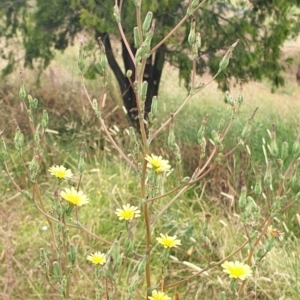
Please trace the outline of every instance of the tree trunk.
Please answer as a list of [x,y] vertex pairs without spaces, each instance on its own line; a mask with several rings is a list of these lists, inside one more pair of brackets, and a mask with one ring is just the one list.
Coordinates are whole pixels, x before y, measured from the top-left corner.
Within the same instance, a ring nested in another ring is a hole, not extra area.
[[[123,71],[116,60],[113,53],[108,33],[104,33],[96,32],[96,40],[100,36],[104,45],[109,65],[113,72],[116,78],[122,94],[123,103],[127,111],[130,122],[136,127],[138,127],[137,110],[136,99],[134,91],[129,80],[125,75],[128,70],[132,70],[131,82],[134,82],[135,76],[135,72],[134,65],[123,41],[122,42],[122,54],[125,70]],[[147,95],[145,103],[145,113],[144,117],[147,121],[147,117],[151,109],[152,99],[153,97],[158,95],[158,91],[165,59],[166,48],[163,44],[156,52],[154,56],[152,55],[148,58],[145,69],[143,80],[148,82],[148,86]],[[131,49],[135,55],[136,50],[131,44]]]

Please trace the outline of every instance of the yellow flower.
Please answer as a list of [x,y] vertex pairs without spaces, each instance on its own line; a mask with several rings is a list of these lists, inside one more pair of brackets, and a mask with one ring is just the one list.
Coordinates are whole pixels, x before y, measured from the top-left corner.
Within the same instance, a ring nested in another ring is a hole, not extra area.
[[244,280],[248,277],[251,277],[253,272],[250,267],[249,265],[237,261],[233,262],[230,262],[226,261],[220,266],[222,266],[224,270],[222,270],[230,276],[228,277],[234,278],[238,278],[242,280]]
[[63,166],[54,165],[47,171],[49,171],[51,175],[55,176],[56,178],[63,179],[68,179],[72,177],[73,175],[70,169],[67,169]]
[[278,229],[274,228],[270,225],[268,228],[268,232],[270,236],[275,238],[279,238],[282,234]]
[[76,192],[78,191],[73,187],[70,188],[72,189],[66,188],[65,191],[61,191],[61,197],[66,200],[72,204],[76,206],[81,206],[88,203],[88,199],[86,195],[81,191]]
[[167,248],[178,247],[176,246],[181,245],[181,241],[179,239],[175,239],[178,237],[176,236],[168,236],[168,234],[165,235],[161,233],[160,236],[162,237],[157,237],[156,239],[158,242],[159,243],[165,247],[163,248]]
[[106,256],[105,254],[100,252],[101,251],[98,251],[89,255],[87,255],[87,260],[88,260],[94,264],[98,264],[102,265],[105,264],[106,260]]
[[153,168],[157,174],[168,171],[172,168],[171,167],[169,164],[168,160],[164,160],[161,156],[157,156],[153,154],[150,155],[146,155],[145,160],[148,161],[147,167],[149,168]]
[[172,299],[163,292],[158,291],[154,290],[152,292],[152,296],[149,296],[148,299],[151,300],[170,300]]
[[119,218],[119,220],[131,220],[134,218],[140,217],[140,210],[135,206],[130,206],[130,204],[129,204],[121,206],[124,209],[116,209],[116,214]]

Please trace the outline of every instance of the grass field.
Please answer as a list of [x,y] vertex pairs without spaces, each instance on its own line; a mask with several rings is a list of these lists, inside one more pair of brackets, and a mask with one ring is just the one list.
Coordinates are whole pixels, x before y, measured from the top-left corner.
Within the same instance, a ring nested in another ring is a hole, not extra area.
[[[267,131],[275,124],[279,148],[284,140],[289,142],[289,153],[283,167],[284,169],[292,160],[291,146],[299,134],[300,88],[295,81],[296,63],[286,72],[286,86],[272,93],[269,82],[251,82],[244,85],[243,90],[244,102],[233,126],[224,143],[224,154],[236,145],[247,120],[254,110],[259,107],[252,125],[252,132],[246,143],[249,147],[239,147],[235,153],[222,161],[210,174],[178,198],[151,229],[153,238],[152,257],[151,261],[153,286],[159,285],[161,278],[161,249],[154,239],[162,232],[177,236],[181,241],[181,246],[170,251],[171,257],[163,279],[167,285],[192,275],[209,262],[218,262],[231,253],[247,240],[249,232],[259,233],[263,222],[270,211],[270,199],[274,201],[280,180],[276,179],[274,194],[265,187],[266,197],[255,195],[254,188],[259,165],[265,173],[265,156],[262,149],[263,141],[270,143]],[[38,177],[38,181],[46,211],[53,214],[53,207],[46,192],[54,193],[55,181],[47,171],[53,164],[65,165],[75,174],[71,181],[77,183],[80,177],[77,170],[81,142],[85,142],[86,158],[81,187],[90,199],[88,206],[80,208],[80,221],[87,229],[111,242],[123,231],[120,244],[125,246],[127,227],[116,219],[115,210],[128,202],[141,207],[139,177],[118,155],[106,139],[81,89],[76,60],[77,48],[71,48],[64,54],[58,54],[56,59],[42,76],[40,88],[34,85],[34,73],[27,71],[24,76],[27,92],[40,100],[39,110],[48,109],[50,119],[45,148]],[[50,265],[56,258],[51,239],[50,227],[46,219],[37,212],[36,208],[15,189],[5,172],[1,170],[0,249],[0,299],[60,299],[58,292],[45,278],[39,252],[41,248],[45,249]],[[275,215],[272,224],[282,233],[265,256],[254,255],[250,262],[253,266],[253,276],[247,280],[241,299],[300,299],[299,271],[300,267],[300,219],[298,202],[291,208]],[[33,190],[33,185],[28,178],[24,167],[29,165],[34,153],[26,112],[18,97],[20,83],[18,75],[14,74],[3,85],[1,97],[0,130],[6,127],[4,138],[9,150],[7,161],[10,173],[22,189]],[[199,158],[199,148],[197,144],[197,131],[206,113],[210,115],[206,131],[207,139],[211,138],[211,130],[217,130],[221,120],[230,120],[231,113],[224,101],[224,95],[214,83],[194,97],[175,121],[176,140],[181,148],[183,176],[191,176]],[[94,267],[86,261],[86,255],[95,251],[107,252],[111,247],[93,238],[87,233],[78,229],[70,228],[67,239],[77,247],[77,262],[74,267],[71,285],[70,299],[95,299]],[[169,288],[168,293],[174,299],[221,299],[221,292],[225,291],[228,299],[235,299],[231,292],[230,280],[218,265],[212,265],[206,272],[186,282],[183,287]],[[132,156],[132,151],[127,133],[128,127],[124,117],[119,93],[110,73],[109,93],[103,115],[116,141]],[[159,98],[159,124],[185,99],[187,92],[178,82],[178,70],[166,65],[163,76]],[[139,262],[134,256],[124,260],[119,270],[114,273],[118,278],[111,279],[108,290],[113,296],[109,299],[128,299],[128,288],[135,278]],[[248,190],[260,208],[259,218],[246,226],[242,221],[243,212],[238,205],[244,179]],[[142,254],[145,247],[145,231],[143,217],[136,220],[134,228],[135,250]],[[153,145],[153,152],[169,159],[171,165],[175,165],[174,153],[168,150],[166,144],[167,134],[163,133]],[[25,135],[24,165],[14,147],[14,117]],[[294,200],[299,190],[299,161],[295,166],[297,177],[293,186],[282,188],[282,207]],[[178,186],[176,170],[167,177],[159,188],[161,193]],[[173,197],[169,195],[150,206],[152,216],[159,212]],[[299,42],[288,42],[283,50],[283,55],[297,56]],[[245,261],[253,246],[250,241],[247,246],[233,256],[232,260]],[[145,282],[141,277],[132,300],[145,298]],[[96,81],[86,83],[92,97],[99,97],[99,85]],[[265,251],[270,239],[266,234],[254,249]],[[237,98],[238,88],[232,84],[231,93]],[[273,177],[278,178],[274,164]],[[206,75],[200,80],[207,81],[210,76]],[[208,221],[207,214],[211,215]]]

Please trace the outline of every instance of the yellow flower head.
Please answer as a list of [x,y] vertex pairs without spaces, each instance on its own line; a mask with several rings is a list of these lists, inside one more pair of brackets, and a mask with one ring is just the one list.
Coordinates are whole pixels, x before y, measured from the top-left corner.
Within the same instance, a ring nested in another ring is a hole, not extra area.
[[268,228],[268,232],[270,236],[275,238],[279,238],[282,234],[278,229],[274,228],[270,225]]
[[75,206],[81,206],[88,203],[88,199],[86,195],[81,191],[76,192],[78,191],[73,187],[70,188],[72,189],[67,188],[63,191],[61,191],[61,194],[60,194],[63,199],[67,200],[67,201]]
[[131,220],[134,218],[140,217],[140,210],[135,206],[130,206],[130,204],[127,204],[122,206],[122,209],[116,209],[116,214],[119,218],[119,220]]
[[105,254],[100,252],[101,251],[98,251],[89,255],[87,255],[87,260],[93,263],[93,264],[97,264],[101,265],[105,264],[106,260],[106,256]]
[[152,292],[152,296],[149,296],[148,299],[151,300],[170,300],[172,299],[163,292],[158,291],[154,290]]
[[253,272],[250,267],[249,265],[237,261],[233,262],[230,262],[226,261],[220,266],[222,266],[224,270],[223,271],[228,274],[230,278],[238,278],[242,280],[244,280],[248,277],[251,277]]
[[163,248],[167,248],[178,247],[176,246],[181,245],[181,241],[179,239],[175,239],[178,237],[176,236],[168,236],[167,234],[165,235],[161,233],[160,236],[162,237],[157,237],[156,239],[158,242],[159,243],[165,247]]
[[55,176],[56,178],[63,179],[68,179],[72,177],[73,175],[70,169],[67,169],[63,166],[54,165],[47,171],[49,171],[51,175]]
[[149,168],[153,168],[157,174],[168,171],[172,168],[171,167],[169,164],[168,160],[164,160],[161,156],[157,156],[153,154],[149,155],[146,155],[145,160],[148,162],[147,167]]

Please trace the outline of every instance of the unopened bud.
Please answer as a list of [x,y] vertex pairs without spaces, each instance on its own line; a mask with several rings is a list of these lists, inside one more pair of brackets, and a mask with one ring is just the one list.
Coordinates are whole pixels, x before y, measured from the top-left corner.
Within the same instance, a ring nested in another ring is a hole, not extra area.
[[228,64],[229,64],[229,60],[232,53],[232,52],[238,43],[238,41],[237,41],[233,44],[232,44],[224,56],[221,60],[219,64],[219,68],[218,73],[219,73],[227,68]]
[[144,257],[140,263],[137,268],[138,275],[141,276],[144,272],[147,262],[147,257]]
[[253,120],[249,119],[248,118],[247,122],[242,131],[242,132],[241,136],[243,140],[244,139],[248,137],[251,131],[252,123],[251,121]]
[[272,182],[272,173],[271,166],[272,164],[270,160],[269,160],[267,164],[266,172],[264,177],[264,181],[265,185],[270,186],[271,186]]
[[31,202],[33,202],[33,199],[30,193],[26,190],[22,190],[21,192],[24,197]]
[[149,11],[146,16],[142,26],[143,33],[144,37],[145,35],[148,31],[150,28],[152,22],[153,14],[151,11]]
[[40,248],[40,252],[39,250],[40,256],[40,260],[41,264],[42,264],[46,263],[47,257],[47,255],[44,249],[45,248]]
[[24,146],[24,136],[20,130],[19,126],[18,128],[17,126],[15,135],[14,140],[16,150],[22,154],[23,144]]
[[189,45],[192,47],[192,46],[195,42],[195,18],[192,18],[191,23],[190,32],[188,38]]
[[85,66],[84,54],[83,43],[81,40],[81,44],[79,49],[79,53],[78,62],[77,62],[79,70],[82,72]]
[[289,146],[288,141],[287,143],[286,141],[282,143],[281,150],[281,159],[283,160],[287,158],[288,154]]
[[133,70],[127,70],[126,75],[127,78],[131,78],[133,72],[131,71]]
[[299,135],[297,139],[294,143],[292,149],[293,155],[296,159],[297,158],[300,156],[300,137]]
[[61,272],[60,267],[57,261],[53,261],[52,265],[53,269],[53,276],[56,281],[59,281],[61,278]]
[[201,36],[199,32],[197,32],[196,35],[196,41],[195,42],[197,46],[198,50],[200,50],[201,46]]
[[98,118],[101,116],[101,113],[98,109],[98,101],[95,99],[93,99],[92,102],[92,107],[95,113]]
[[121,22],[120,21],[120,14],[118,5],[115,5],[114,8],[114,16],[117,23]]
[[144,102],[146,99],[148,86],[148,82],[147,81],[143,81],[142,84],[141,89],[141,93],[140,97],[141,95],[141,100]]
[[75,246],[74,244],[70,244],[69,249],[68,256],[68,260],[73,264],[75,263],[77,255],[77,251]]
[[261,178],[261,174],[259,174],[257,175],[255,180],[256,180],[254,188],[254,193],[257,195],[261,195],[262,191],[262,185]]
[[226,91],[225,94],[225,100],[224,98],[225,103],[228,103],[229,105],[234,106],[234,100],[229,91]]
[[25,100],[26,96],[26,92],[24,83],[23,83],[20,88],[19,92],[19,96],[21,100]]
[[33,99],[31,95],[28,95],[29,107],[34,110],[37,108],[38,104],[38,100],[35,98]]
[[45,110],[43,110],[41,125],[44,130],[48,125],[49,121],[49,117],[47,111]]
[[238,203],[240,209],[244,209],[246,207],[247,201],[247,190],[246,186],[243,186],[241,192]]
[[198,5],[200,0],[193,0],[191,4],[191,8],[193,9],[197,7]]
[[137,140],[136,137],[135,131],[133,127],[129,127],[130,142],[133,144],[135,144]]
[[239,104],[242,104],[243,100],[243,96],[241,92],[238,94],[238,96],[237,100]]
[[134,27],[133,34],[134,32],[134,46],[137,50],[141,45],[141,40],[140,40],[138,27]]
[[174,124],[172,121],[169,128],[168,142],[168,146],[171,151],[174,151],[175,137],[174,128]]
[[220,296],[219,300],[226,300],[226,295],[225,291],[222,291],[220,295]]
[[29,169],[31,181],[34,182],[36,181],[36,177],[38,173],[39,167],[39,156],[37,155],[35,155],[29,165]]
[[198,58],[198,48],[196,43],[193,43],[192,46],[192,59],[194,60]]
[[151,108],[151,112],[154,117],[157,113],[158,107],[158,101],[157,96],[154,96],[152,99]]

